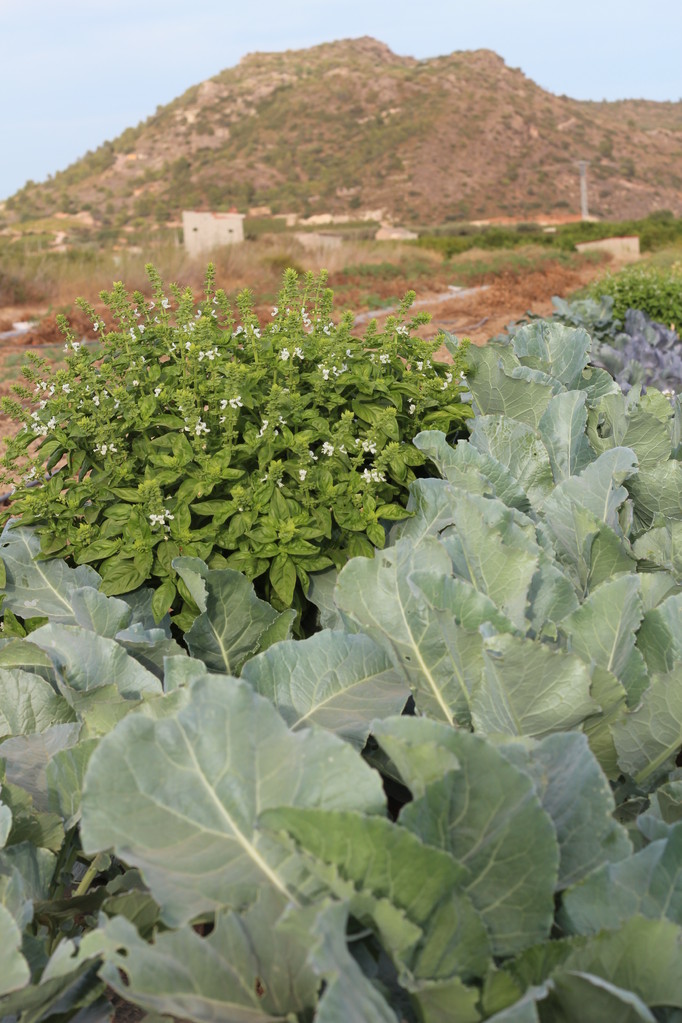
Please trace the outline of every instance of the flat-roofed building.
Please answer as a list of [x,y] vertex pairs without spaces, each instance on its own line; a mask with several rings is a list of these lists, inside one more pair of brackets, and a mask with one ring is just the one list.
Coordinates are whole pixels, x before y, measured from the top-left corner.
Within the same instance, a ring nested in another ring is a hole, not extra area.
[[244,215],[234,210],[227,212],[205,212],[183,211],[182,217],[184,245],[188,254],[194,256],[222,246],[244,241],[244,231],[243,227]]

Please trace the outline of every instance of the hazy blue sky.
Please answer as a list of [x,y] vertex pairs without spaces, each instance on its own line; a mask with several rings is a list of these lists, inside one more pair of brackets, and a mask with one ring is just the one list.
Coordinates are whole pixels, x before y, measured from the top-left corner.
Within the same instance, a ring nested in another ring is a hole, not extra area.
[[682,62],[678,53],[682,32],[682,0],[437,0],[178,0],[0,0],[0,127],[1,131],[0,198],[8,197],[29,178],[39,181],[146,117],[194,84],[236,63],[247,52],[303,48],[333,39],[373,35],[398,53],[423,58],[465,49],[490,48],[549,91],[582,99],[644,98],[675,101],[682,98]]

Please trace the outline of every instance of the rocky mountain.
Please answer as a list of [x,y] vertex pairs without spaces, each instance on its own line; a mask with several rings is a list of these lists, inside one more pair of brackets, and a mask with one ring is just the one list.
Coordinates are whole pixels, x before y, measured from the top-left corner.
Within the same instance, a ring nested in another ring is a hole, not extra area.
[[79,214],[79,229],[114,238],[132,226],[162,226],[177,219],[181,210],[268,207],[274,213],[361,215],[361,211],[381,210],[383,219],[407,225],[433,225],[451,221],[506,216],[531,220],[538,216],[580,212],[578,160],[588,160],[590,212],[605,218],[632,218],[665,208],[682,215],[682,104],[644,101],[584,102],[546,92],[491,51],[458,52],[424,61],[398,55],[373,38],[337,41],[300,51],[248,54],[239,64],[195,86],[137,126],[110,140],[43,184],[29,184],[5,203],[4,225],[60,214]]

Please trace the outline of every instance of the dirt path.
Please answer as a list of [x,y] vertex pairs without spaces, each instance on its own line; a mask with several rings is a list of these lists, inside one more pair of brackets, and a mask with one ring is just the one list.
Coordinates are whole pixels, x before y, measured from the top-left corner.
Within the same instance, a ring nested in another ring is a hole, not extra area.
[[[557,296],[565,297],[588,284],[603,272],[604,268],[591,266],[573,269],[555,265],[538,270],[530,271],[521,276],[514,273],[502,273],[493,278],[485,288],[469,289],[459,294],[448,295],[418,296],[419,306],[432,314],[431,323],[419,332],[425,337],[432,337],[442,328],[460,337],[469,337],[475,344],[482,344],[505,329],[509,323],[522,318],[529,310],[538,315],[549,315],[553,312],[552,297]],[[382,311],[376,315],[380,324],[386,313]],[[447,359],[446,350],[441,348],[439,357]]]

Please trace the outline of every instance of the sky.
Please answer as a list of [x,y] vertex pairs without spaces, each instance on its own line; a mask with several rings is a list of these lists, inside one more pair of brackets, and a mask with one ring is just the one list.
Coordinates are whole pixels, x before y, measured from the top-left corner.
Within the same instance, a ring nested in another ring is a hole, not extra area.
[[139,122],[195,84],[235,64],[248,52],[300,49],[337,39],[370,35],[387,44],[396,53],[421,59],[463,50],[490,48],[547,90],[584,100],[635,98],[679,101],[682,97],[682,61],[679,56],[682,22],[682,0],[475,0],[213,0],[0,0],[0,201],[31,180],[40,181]]

